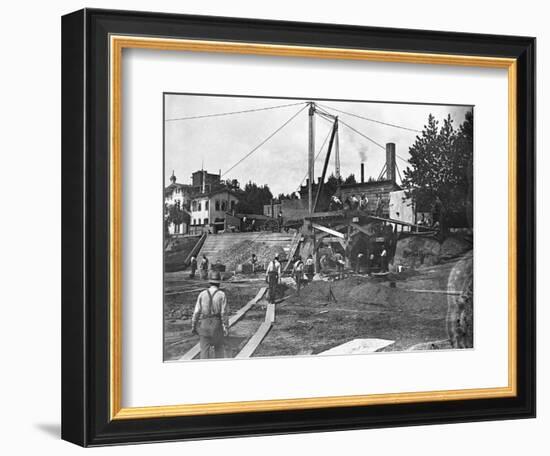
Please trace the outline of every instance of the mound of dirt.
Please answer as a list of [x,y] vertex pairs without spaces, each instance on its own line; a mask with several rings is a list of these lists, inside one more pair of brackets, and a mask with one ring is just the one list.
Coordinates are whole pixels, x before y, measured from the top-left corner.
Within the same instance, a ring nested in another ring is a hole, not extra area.
[[439,263],[441,249],[441,245],[436,239],[417,236],[410,236],[398,240],[396,247],[393,263],[394,267],[401,266],[408,268],[415,268],[423,265],[427,266],[431,266]]
[[346,279],[332,282],[319,281],[313,282],[302,289],[299,297],[293,296],[290,298],[290,302],[303,303],[314,305],[327,302],[331,290],[337,300],[353,306],[366,304],[381,303],[387,304],[388,303],[406,301],[407,297],[407,292],[398,288],[393,288],[377,283],[373,280],[362,277],[351,277]]
[[223,251],[216,255],[216,262],[218,261],[226,266],[226,270],[235,270],[237,265],[247,263],[249,263],[253,253],[256,254],[259,265],[266,265],[277,253],[282,260],[286,255],[284,249],[280,246],[270,246],[261,241],[258,242],[242,241]]

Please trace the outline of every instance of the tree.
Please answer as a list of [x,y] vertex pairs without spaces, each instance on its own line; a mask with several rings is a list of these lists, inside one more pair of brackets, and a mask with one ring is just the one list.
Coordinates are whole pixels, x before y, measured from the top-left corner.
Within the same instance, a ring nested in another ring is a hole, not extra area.
[[472,191],[471,187],[473,146],[473,112],[468,112],[464,122],[457,131],[453,126],[453,121],[450,115],[445,118],[441,127],[433,115],[429,115],[427,124],[410,149],[409,165],[404,172],[403,186],[408,189],[408,196],[411,196],[417,207],[430,208],[439,213],[439,222],[443,231],[446,226],[446,218],[449,213],[458,213],[464,216],[472,206]]
[[259,186],[255,183],[249,181],[242,190],[237,191],[237,195],[239,199],[239,202],[236,207],[236,211],[240,213],[251,214],[263,214],[263,206],[271,203],[273,196],[268,186],[267,185]]
[[352,173],[344,180],[344,184],[354,184],[358,183],[356,181],[355,175]]
[[277,199],[279,202],[283,200],[289,200],[294,198],[294,194],[288,194],[280,193],[277,197]]
[[172,223],[176,226],[181,225],[185,220],[185,214],[183,209],[182,209],[179,201],[175,202],[177,203],[167,206],[165,206],[166,214],[165,220],[166,224],[166,230],[168,225]]
[[237,190],[240,188],[240,184],[237,179],[228,179],[224,181],[221,181],[221,184],[225,186],[227,189],[232,190]]

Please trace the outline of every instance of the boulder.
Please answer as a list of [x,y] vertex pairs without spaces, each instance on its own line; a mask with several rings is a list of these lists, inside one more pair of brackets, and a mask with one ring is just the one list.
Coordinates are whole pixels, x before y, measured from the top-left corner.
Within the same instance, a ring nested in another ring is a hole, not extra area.
[[441,245],[440,257],[443,259],[455,258],[463,254],[472,249],[471,243],[459,237],[451,236],[445,239]]
[[441,245],[436,239],[418,236],[411,236],[402,238],[397,241],[393,263],[394,269],[398,266],[402,266],[406,268],[415,268],[423,265],[430,266],[438,263],[441,249]]

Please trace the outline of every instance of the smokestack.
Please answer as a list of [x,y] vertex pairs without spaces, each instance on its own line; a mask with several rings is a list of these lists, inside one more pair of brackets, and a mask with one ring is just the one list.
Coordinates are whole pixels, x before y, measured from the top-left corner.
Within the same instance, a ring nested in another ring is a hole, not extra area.
[[361,181],[359,182],[364,183],[364,163],[361,163]]
[[396,179],[396,164],[395,147],[395,143],[386,143],[386,173],[387,179],[394,183],[395,183]]

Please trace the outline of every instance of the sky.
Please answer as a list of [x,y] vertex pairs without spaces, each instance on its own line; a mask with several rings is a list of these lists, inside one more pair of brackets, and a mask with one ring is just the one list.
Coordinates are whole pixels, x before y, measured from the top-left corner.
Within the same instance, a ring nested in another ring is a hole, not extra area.
[[[339,119],[382,146],[389,142],[396,143],[397,165],[402,175],[409,155],[409,148],[426,123],[430,113],[441,122],[450,113],[456,129],[463,121],[466,113],[472,107],[351,101],[342,102],[307,99],[253,98],[174,94],[165,94],[165,185],[169,184],[170,177],[174,171],[178,183],[189,184],[194,171],[204,168],[210,173],[222,173],[222,179],[238,179],[242,188],[247,181],[269,185],[274,196],[298,190],[307,172],[308,136],[308,108],[304,109],[286,125],[240,164],[234,165],[303,108],[307,101],[313,101],[326,110],[338,109],[348,114],[332,111]],[[377,178],[385,162],[385,150],[340,123],[339,132],[341,174],[344,178],[353,172],[359,181],[361,161],[365,163],[365,180],[370,176]],[[328,122],[315,115],[315,154],[319,152],[332,127]],[[328,145],[328,139],[315,162],[315,181],[321,175]],[[275,109],[194,119],[180,119],[187,117],[194,117],[288,105],[294,105]],[[411,131],[358,118],[349,113],[415,130]],[[334,172],[334,158],[332,154],[326,176]]]

